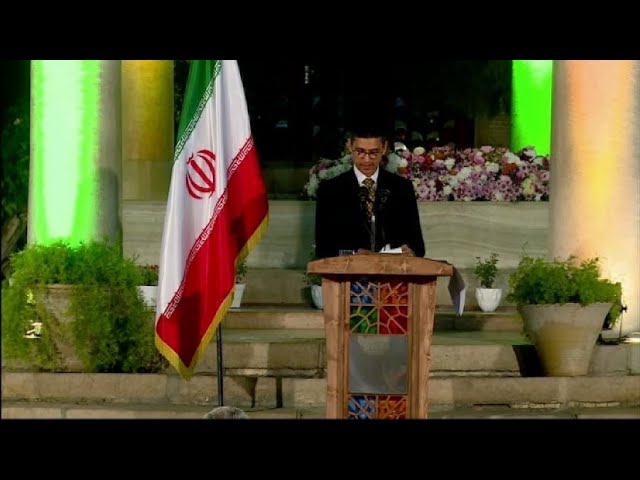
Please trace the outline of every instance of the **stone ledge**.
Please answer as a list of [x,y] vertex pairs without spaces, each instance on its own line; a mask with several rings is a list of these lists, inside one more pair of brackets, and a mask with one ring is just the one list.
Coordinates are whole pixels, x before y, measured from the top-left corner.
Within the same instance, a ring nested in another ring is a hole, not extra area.
[[[25,374],[2,372],[2,401],[8,401],[103,402],[108,405],[125,403],[209,405],[217,403],[217,383],[215,376],[196,376],[189,382],[182,381],[178,376],[151,374],[63,374],[39,373]],[[429,401],[431,406],[468,406],[577,405],[609,405],[640,406],[640,376],[603,377],[471,378],[466,377],[430,378],[429,383]],[[324,405],[326,396],[326,379],[225,377],[225,403],[242,407],[263,408],[286,407],[311,407]]]

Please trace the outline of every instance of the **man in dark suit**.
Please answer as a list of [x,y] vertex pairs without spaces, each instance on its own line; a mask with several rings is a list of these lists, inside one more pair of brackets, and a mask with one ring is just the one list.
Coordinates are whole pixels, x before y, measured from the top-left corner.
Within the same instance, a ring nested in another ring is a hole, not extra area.
[[352,250],[357,253],[379,252],[383,248],[401,248],[403,254],[424,257],[425,250],[414,189],[409,180],[380,168],[383,155],[387,149],[387,140],[381,132],[373,127],[357,130],[348,141],[347,147],[351,154],[354,168],[334,178],[322,181],[318,188],[316,208],[315,230],[316,258],[338,256],[340,250]]

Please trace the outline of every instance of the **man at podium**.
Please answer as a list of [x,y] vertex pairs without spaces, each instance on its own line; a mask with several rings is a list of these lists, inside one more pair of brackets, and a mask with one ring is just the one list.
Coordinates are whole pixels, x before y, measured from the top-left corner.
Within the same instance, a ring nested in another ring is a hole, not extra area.
[[375,125],[363,125],[354,130],[347,143],[347,149],[351,154],[353,165],[352,169],[334,178],[322,181],[319,186],[316,205],[315,234],[316,258],[339,256],[340,251],[350,250],[356,253],[365,253],[386,251],[424,257],[425,249],[414,189],[409,180],[379,167],[388,145],[382,129]]

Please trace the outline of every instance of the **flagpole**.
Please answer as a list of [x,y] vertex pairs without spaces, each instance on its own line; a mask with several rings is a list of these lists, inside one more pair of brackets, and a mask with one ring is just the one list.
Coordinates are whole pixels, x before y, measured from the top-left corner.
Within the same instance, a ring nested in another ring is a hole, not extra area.
[[222,342],[222,322],[220,322],[217,328],[217,372],[218,394],[218,406],[224,406],[223,391],[223,365]]

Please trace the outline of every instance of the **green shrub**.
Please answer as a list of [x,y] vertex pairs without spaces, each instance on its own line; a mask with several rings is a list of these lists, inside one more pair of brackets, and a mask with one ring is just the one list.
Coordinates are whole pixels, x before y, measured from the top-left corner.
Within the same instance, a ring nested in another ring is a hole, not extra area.
[[615,283],[601,277],[598,258],[587,259],[579,263],[574,255],[565,260],[557,260],[549,261],[544,259],[525,256],[521,260],[516,271],[509,277],[509,291],[507,299],[519,305],[578,303],[585,305],[601,302],[613,304],[604,322],[612,326],[620,316],[622,307],[622,287],[619,282]]
[[[141,282],[140,270],[133,260],[122,256],[119,249],[104,242],[94,242],[73,248],[63,242],[47,246],[33,245],[12,256],[12,271],[11,284],[4,282],[2,292],[2,340],[3,356],[29,362],[42,369],[53,370],[60,368],[60,354],[53,338],[69,339],[87,372],[148,372],[161,370],[166,363],[155,348],[154,337],[153,312],[147,310],[137,289]],[[47,284],[72,284],[69,313],[74,320],[68,325],[62,324],[45,306],[44,301]],[[40,339],[26,339],[25,335],[35,320],[42,323]]]

